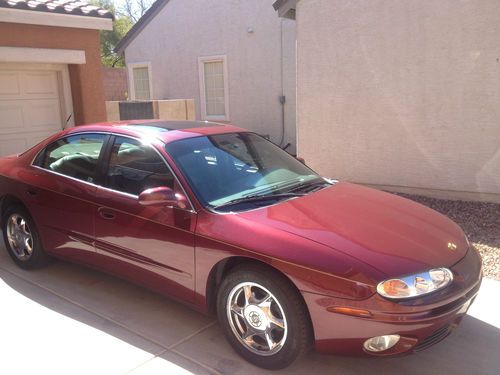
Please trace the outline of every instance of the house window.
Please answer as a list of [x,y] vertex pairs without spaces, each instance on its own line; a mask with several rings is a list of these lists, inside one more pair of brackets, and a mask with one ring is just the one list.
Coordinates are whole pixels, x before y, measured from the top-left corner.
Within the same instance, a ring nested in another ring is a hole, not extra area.
[[152,100],[151,69],[150,63],[131,63],[133,64],[128,64],[129,68],[129,74],[131,85],[130,91],[131,93],[131,99],[136,100]]
[[227,74],[226,56],[213,56],[211,57],[203,57],[199,58],[200,92],[202,118],[208,120],[229,121],[228,95]]

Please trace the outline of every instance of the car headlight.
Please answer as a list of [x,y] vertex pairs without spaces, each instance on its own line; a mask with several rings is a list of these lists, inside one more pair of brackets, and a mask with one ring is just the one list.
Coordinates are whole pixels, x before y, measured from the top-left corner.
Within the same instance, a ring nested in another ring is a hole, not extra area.
[[453,274],[448,268],[435,268],[423,273],[397,278],[386,280],[379,283],[377,287],[377,292],[384,297],[391,299],[402,299],[415,297],[427,294],[443,288],[450,284],[453,279]]

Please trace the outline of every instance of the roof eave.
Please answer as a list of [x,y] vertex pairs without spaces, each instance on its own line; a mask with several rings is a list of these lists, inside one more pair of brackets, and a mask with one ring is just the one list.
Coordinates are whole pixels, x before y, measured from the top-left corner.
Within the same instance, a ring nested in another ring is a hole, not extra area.
[[112,30],[112,19],[108,17],[100,17],[86,16],[72,14],[48,12],[0,7],[0,22],[10,23],[25,24],[60,27],[103,30]]
[[278,13],[279,17],[291,19],[295,19],[295,14],[297,2],[300,0],[278,0],[273,3],[273,5],[274,9],[279,12]]
[[156,0],[146,12],[134,25],[122,39],[118,43],[115,47],[114,52],[118,54],[123,54],[126,48],[133,40],[163,8],[170,0]]

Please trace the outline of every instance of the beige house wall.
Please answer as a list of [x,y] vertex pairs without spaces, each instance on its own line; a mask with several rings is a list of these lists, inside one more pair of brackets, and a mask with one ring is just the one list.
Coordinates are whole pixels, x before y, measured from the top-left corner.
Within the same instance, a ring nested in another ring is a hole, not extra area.
[[341,0],[300,0],[297,5],[297,50],[298,152],[310,166],[327,176],[400,190],[415,191],[443,197],[500,201],[500,2],[495,0],[469,1],[443,0],[414,0],[402,1],[380,0],[363,1]]
[[195,98],[196,119],[201,119],[200,90],[198,57],[222,55],[226,57],[228,74],[229,122],[268,136],[277,143],[281,140],[282,124],[282,110],[279,98],[283,92],[286,97],[285,112],[285,130],[284,143],[292,143],[291,152],[295,147],[296,84],[295,77],[295,21],[279,18],[272,6],[274,0],[241,0],[237,1],[219,0],[170,0],[131,42],[125,49],[126,63],[151,63],[153,100]]

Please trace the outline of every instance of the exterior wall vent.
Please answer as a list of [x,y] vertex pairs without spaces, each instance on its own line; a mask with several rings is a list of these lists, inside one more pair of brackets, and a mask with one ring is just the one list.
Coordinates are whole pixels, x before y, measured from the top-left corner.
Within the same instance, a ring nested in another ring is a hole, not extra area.
[[148,119],[153,119],[155,118],[153,105],[153,101],[123,101],[119,103],[119,110],[120,120]]

